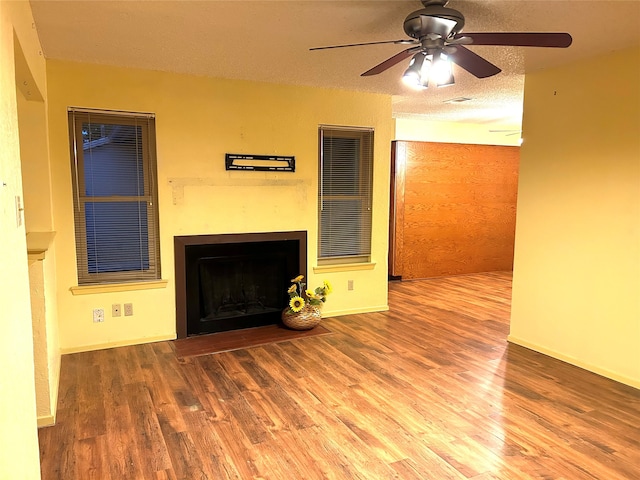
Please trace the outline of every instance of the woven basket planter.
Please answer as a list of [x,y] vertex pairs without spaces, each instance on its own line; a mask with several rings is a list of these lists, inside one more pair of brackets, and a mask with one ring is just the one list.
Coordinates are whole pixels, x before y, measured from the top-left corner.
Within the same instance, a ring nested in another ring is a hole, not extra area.
[[285,326],[294,330],[308,330],[313,328],[319,324],[321,320],[321,307],[306,304],[300,312],[293,312],[288,308],[283,310],[281,318]]

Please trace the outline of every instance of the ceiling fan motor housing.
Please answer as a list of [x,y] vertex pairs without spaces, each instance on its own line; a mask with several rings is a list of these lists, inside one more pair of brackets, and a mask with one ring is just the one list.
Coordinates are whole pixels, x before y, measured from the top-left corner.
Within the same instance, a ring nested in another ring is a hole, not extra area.
[[413,12],[406,17],[403,25],[405,33],[409,36],[416,39],[420,39],[428,35],[436,35],[444,39],[461,31],[464,26],[464,16],[459,11],[439,5],[430,5],[427,7]]

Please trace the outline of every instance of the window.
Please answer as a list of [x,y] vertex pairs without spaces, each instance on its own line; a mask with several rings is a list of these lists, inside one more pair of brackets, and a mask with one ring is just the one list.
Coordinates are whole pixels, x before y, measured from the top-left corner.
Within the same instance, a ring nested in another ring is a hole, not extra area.
[[153,115],[69,109],[69,119],[78,279],[78,285],[155,280],[160,278],[156,169],[155,152],[155,124]]
[[318,256],[320,264],[370,262],[371,244],[373,144],[373,129],[320,126],[319,132],[320,155],[319,190],[319,229]]

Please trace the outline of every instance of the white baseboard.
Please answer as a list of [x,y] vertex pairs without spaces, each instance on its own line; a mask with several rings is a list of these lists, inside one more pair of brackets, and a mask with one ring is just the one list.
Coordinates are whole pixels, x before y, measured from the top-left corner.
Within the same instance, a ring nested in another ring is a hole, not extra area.
[[61,348],[61,353],[65,354],[85,352],[105,349],[123,346],[137,345],[142,344],[170,340],[174,340],[177,338],[175,334],[170,335],[165,335],[154,337],[146,337],[135,339],[130,339],[119,341],[98,344],[78,346]]
[[640,389],[640,380],[629,377],[589,363],[546,347],[509,335],[507,338],[508,342],[524,347],[549,356],[586,370],[635,388]]
[[55,425],[55,414],[53,415],[49,415],[41,416],[37,417],[37,427],[39,428],[51,426]]
[[322,317],[326,318],[347,315],[370,313],[388,311],[389,309],[388,305],[381,305],[379,306],[370,307],[364,308],[360,308],[340,310],[330,311],[332,312],[323,313]]

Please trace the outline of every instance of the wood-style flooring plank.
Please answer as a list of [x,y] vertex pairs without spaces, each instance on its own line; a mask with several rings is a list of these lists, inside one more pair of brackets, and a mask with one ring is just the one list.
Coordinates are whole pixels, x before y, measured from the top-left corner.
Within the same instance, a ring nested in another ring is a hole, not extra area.
[[513,480],[626,480],[640,478],[640,391],[524,348],[508,344],[511,275],[505,271],[389,284],[390,311],[324,319],[323,323],[333,334],[298,338],[215,354],[194,356],[178,354],[174,341],[66,355],[62,359],[57,424],[39,430],[42,479],[47,480],[210,480],[281,479],[366,480],[390,479]]
[[178,357],[194,356],[238,350],[279,342],[289,341],[295,339],[330,334],[330,331],[321,325],[310,330],[292,330],[278,324],[244,329],[234,330],[180,339],[174,342],[175,350]]

